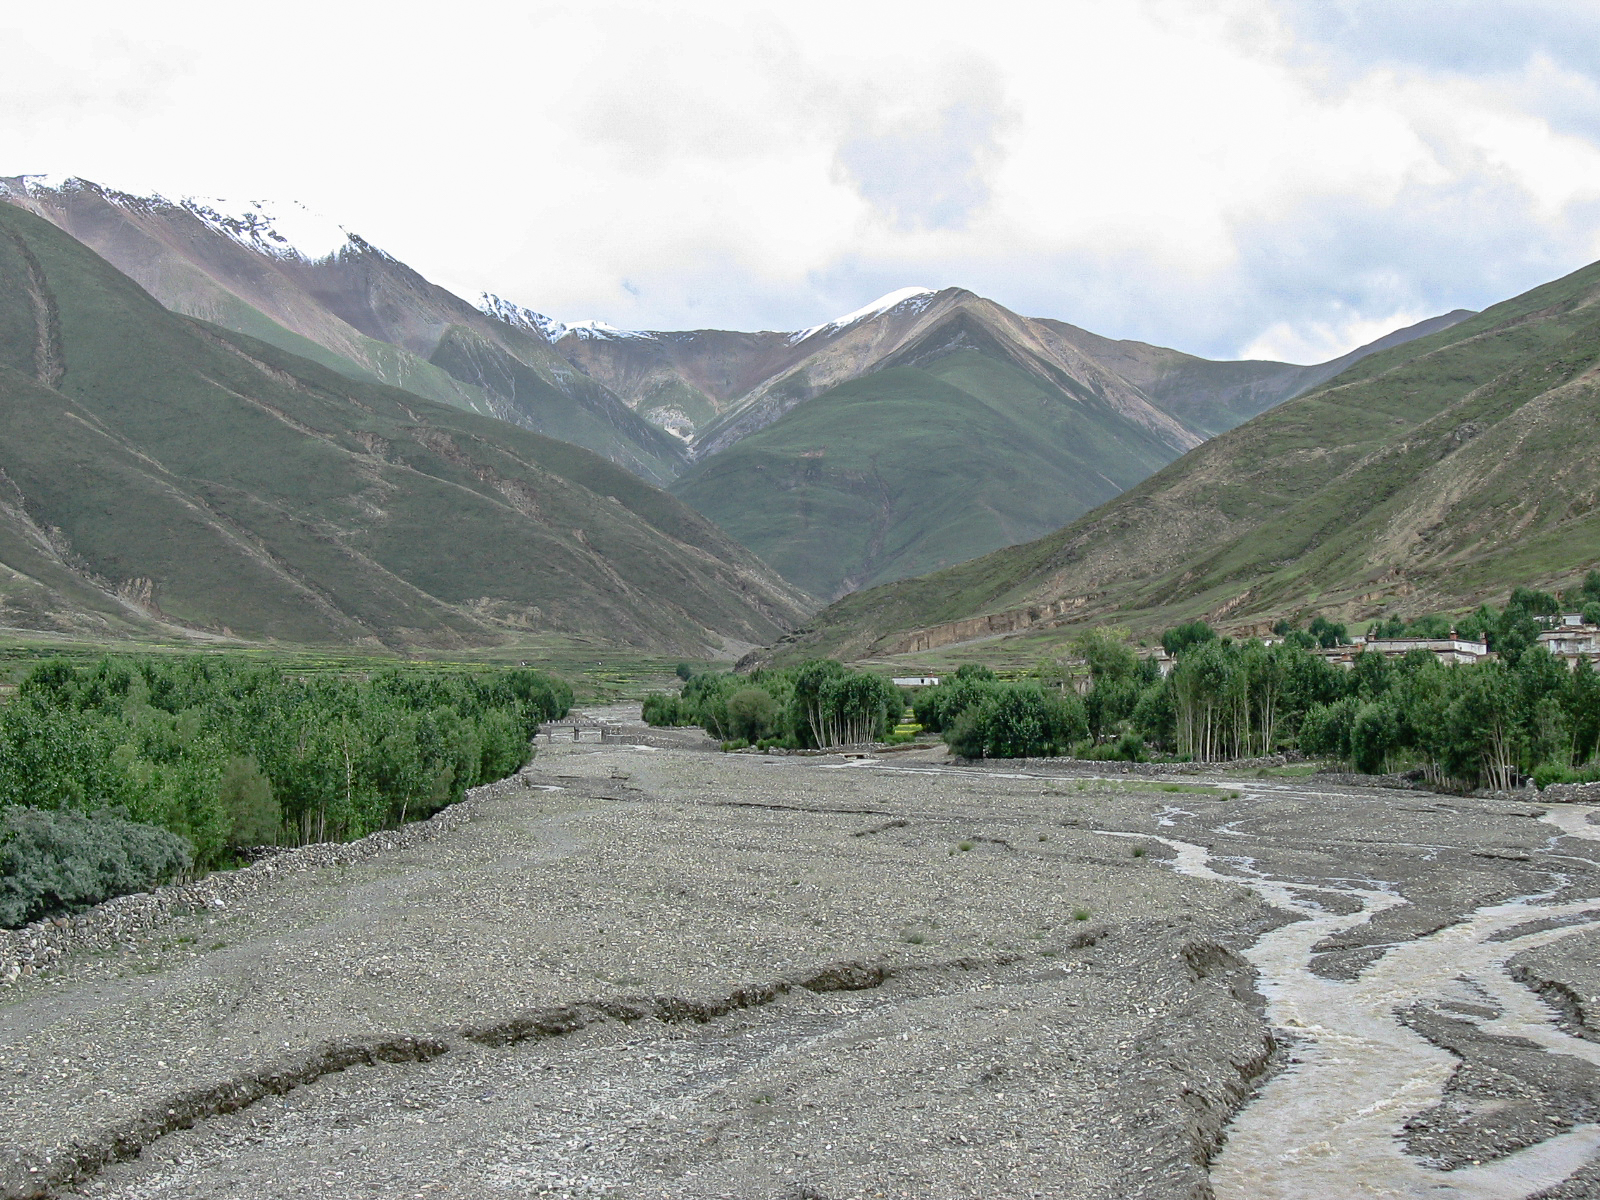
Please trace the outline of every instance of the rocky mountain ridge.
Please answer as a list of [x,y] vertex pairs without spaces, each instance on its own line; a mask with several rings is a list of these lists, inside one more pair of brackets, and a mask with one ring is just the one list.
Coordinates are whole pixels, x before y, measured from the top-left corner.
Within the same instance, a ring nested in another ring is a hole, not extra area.
[[278,210],[249,203],[186,201],[130,194],[79,179],[56,181],[24,176],[0,179],[0,199],[32,212],[78,239],[171,309],[264,340],[356,379],[386,383],[459,408],[488,415],[594,450],[655,483],[667,482],[680,471],[684,454],[678,440],[638,416],[606,389],[572,368],[537,329],[497,320],[358,236],[323,221],[312,224],[307,249],[296,247],[304,222],[280,231]]

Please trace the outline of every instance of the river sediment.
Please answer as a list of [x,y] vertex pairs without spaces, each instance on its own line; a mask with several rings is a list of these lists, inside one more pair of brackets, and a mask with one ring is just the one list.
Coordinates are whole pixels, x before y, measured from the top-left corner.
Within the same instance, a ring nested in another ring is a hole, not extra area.
[[474,805],[473,819],[427,842],[275,880],[243,905],[176,915],[124,952],[77,954],[11,988],[0,1005],[0,1194],[135,1197],[300,1196],[1111,1197],[1468,1196],[1590,1196],[1597,1002],[1591,915],[1600,915],[1600,868],[1584,811],[1243,775],[1100,779],[1081,768],[950,764],[932,751],[850,759],[737,756],[639,743],[543,751],[522,783]]

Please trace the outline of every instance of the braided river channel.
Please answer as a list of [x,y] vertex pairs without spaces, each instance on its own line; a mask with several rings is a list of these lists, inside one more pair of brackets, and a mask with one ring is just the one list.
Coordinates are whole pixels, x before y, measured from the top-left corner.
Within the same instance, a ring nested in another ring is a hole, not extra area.
[[[1432,933],[1386,946],[1377,960],[1350,979],[1324,978],[1311,969],[1316,945],[1408,900],[1388,881],[1272,878],[1247,858],[1226,858],[1190,841],[1159,839],[1175,852],[1174,869],[1191,876],[1246,885],[1274,906],[1303,917],[1264,936],[1246,955],[1258,971],[1270,1022],[1295,1040],[1292,1063],[1235,1117],[1211,1177],[1218,1200],[1323,1200],[1348,1196],[1477,1200],[1520,1200],[1563,1182],[1600,1150],[1600,1124],[1580,1124],[1490,1162],[1446,1168],[1406,1152],[1401,1133],[1407,1120],[1436,1105],[1459,1059],[1410,1028],[1401,1015],[1419,1005],[1441,1006],[1488,1035],[1600,1066],[1600,1044],[1560,1029],[1554,1009],[1507,972],[1512,956],[1600,924],[1600,899],[1558,900],[1569,879],[1551,872],[1547,889],[1479,907]],[[1560,838],[1600,839],[1587,806],[1558,805],[1540,819],[1554,826],[1551,849]]]

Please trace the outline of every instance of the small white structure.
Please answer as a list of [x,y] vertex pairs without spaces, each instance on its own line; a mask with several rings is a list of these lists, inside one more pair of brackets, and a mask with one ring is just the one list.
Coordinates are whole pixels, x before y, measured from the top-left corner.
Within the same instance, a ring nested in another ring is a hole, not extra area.
[[892,684],[901,687],[915,687],[936,686],[940,685],[940,678],[935,676],[914,676],[910,677],[892,677]]

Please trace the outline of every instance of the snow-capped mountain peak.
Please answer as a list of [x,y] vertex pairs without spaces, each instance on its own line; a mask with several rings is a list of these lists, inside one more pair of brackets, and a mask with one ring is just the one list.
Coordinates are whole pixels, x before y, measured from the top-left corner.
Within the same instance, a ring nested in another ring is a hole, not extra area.
[[251,248],[276,258],[298,258],[310,262],[324,261],[336,256],[351,243],[351,234],[342,226],[296,201],[234,200],[203,197],[186,197],[181,205],[210,227]]
[[933,289],[914,286],[895,290],[862,307],[828,322],[799,331],[791,336],[791,344],[800,342],[821,333],[841,330],[868,318],[876,316],[915,301],[925,303],[926,299],[936,294]]

